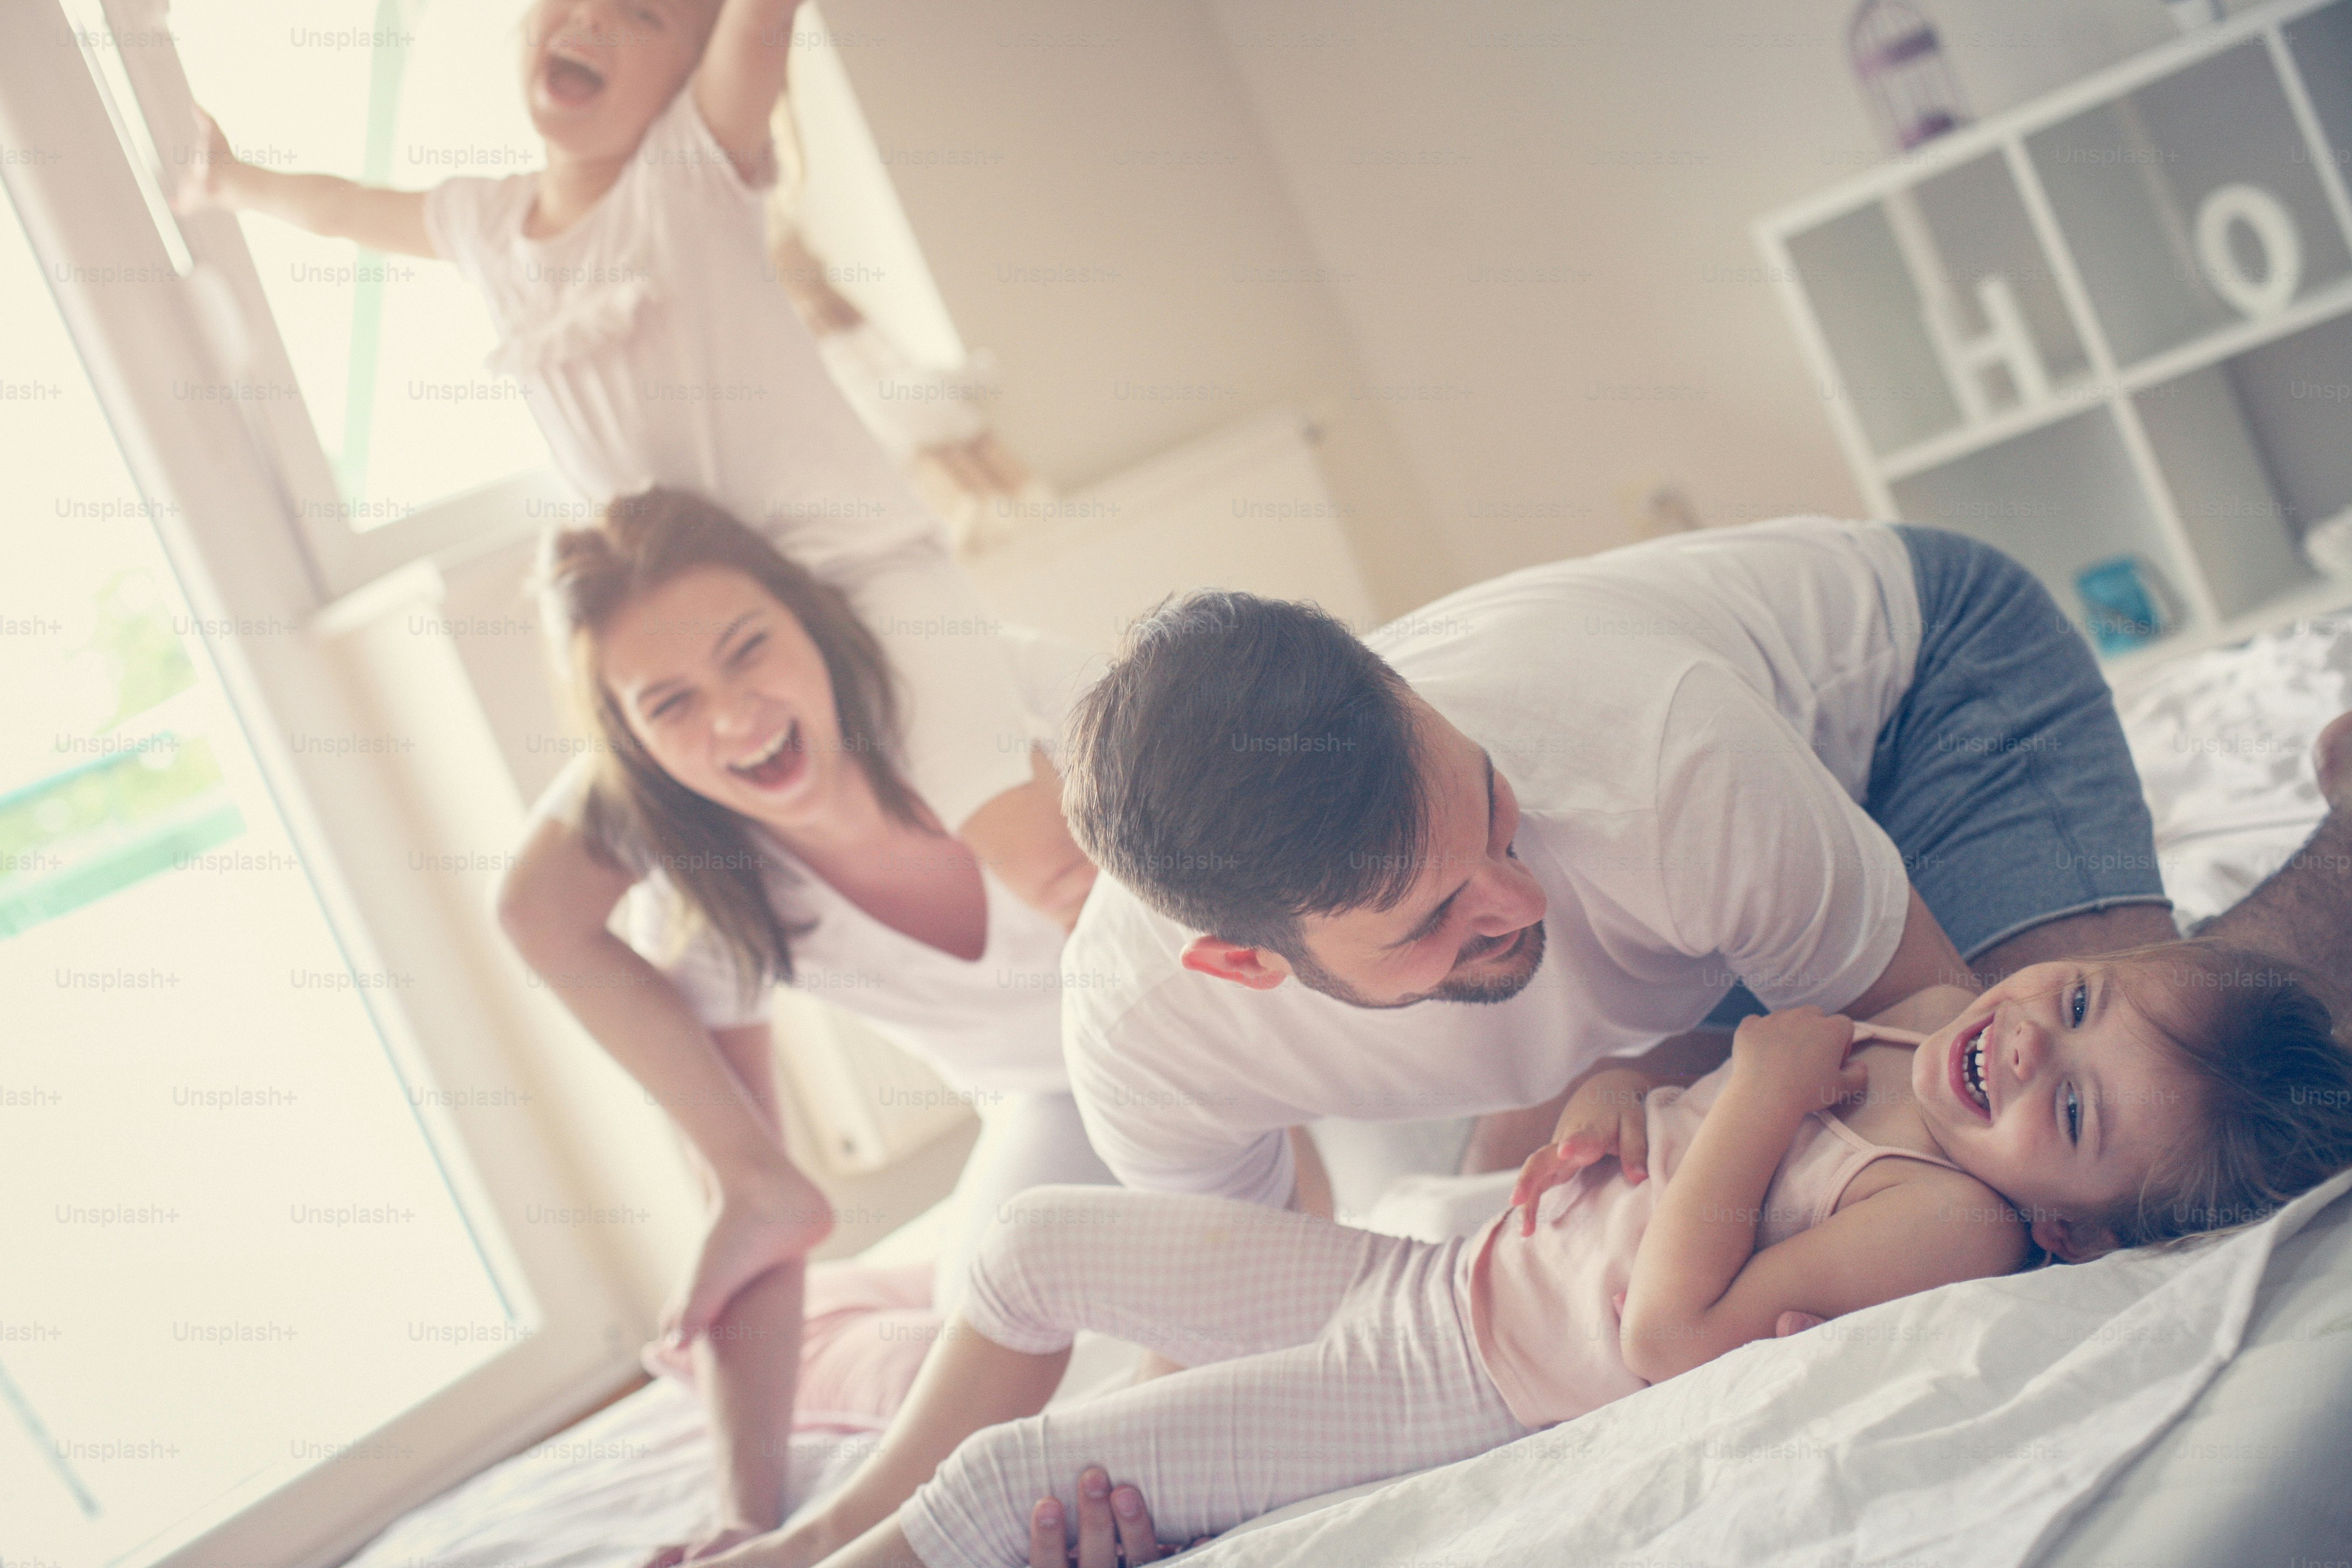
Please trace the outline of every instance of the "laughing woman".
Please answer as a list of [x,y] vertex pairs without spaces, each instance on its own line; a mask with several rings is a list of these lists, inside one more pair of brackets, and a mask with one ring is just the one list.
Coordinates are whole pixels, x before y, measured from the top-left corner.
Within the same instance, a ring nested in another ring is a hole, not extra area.
[[[717,506],[682,491],[657,489],[612,503],[596,523],[550,537],[540,580],[547,625],[561,638],[571,692],[597,737],[596,767],[541,803],[525,832],[522,865],[546,839],[593,845],[599,876],[583,903],[550,921],[530,899],[501,898],[501,921],[520,953],[593,1037],[669,1112],[700,1158],[717,1211],[686,1299],[660,1359],[688,1364],[708,1397],[720,1447],[722,1517],[704,1552],[777,1523],[800,1337],[805,1253],[831,1229],[830,1207],[783,1152],[765,1014],[773,985],[803,987],[863,1016],[972,1097],[986,1127],[958,1189],[958,1224],[938,1268],[940,1306],[952,1310],[986,1220],[1013,1193],[1046,1182],[1107,1183],[1066,1089],[1059,1043],[1061,923],[1010,893],[908,785],[898,762],[899,700],[883,646],[845,599]],[[1007,633],[1031,731],[997,741],[1019,751],[1056,730],[1084,656],[1043,637]],[[604,924],[625,898],[625,941]]]

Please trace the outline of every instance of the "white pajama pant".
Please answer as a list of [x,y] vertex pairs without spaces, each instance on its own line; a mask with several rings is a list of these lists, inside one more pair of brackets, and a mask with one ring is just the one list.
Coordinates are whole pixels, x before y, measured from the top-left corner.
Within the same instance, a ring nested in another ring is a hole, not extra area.
[[1037,1499],[1066,1494],[1087,1464],[1141,1489],[1164,1540],[1215,1533],[1301,1499],[1470,1457],[1527,1435],[1479,1365],[1454,1285],[1465,1239],[1430,1244],[1353,1229],[1317,1217],[1214,1198],[1066,1185],[1036,1189],[1004,1206],[975,1264],[963,1316],[987,1340],[1029,1354],[1060,1351],[1084,1328],[1138,1343],[1192,1369],[1096,1400],[994,1427],[969,1438],[898,1513],[899,1525],[928,1568],[1016,1568],[1026,1562],[1029,1516]]
[[1118,1185],[1117,1178],[1091,1147],[1074,1096],[1063,1093],[1012,1093],[982,1111],[982,1129],[948,1202],[948,1223],[935,1263],[933,1307],[944,1318],[963,1308],[971,1271],[998,1213],[1028,1189],[1053,1184]]

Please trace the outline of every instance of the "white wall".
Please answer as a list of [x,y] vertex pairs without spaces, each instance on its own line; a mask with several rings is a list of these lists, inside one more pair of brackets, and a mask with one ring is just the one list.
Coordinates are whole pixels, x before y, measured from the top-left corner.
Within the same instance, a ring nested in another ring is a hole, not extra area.
[[[1885,156],[1844,57],[1852,0],[1653,0],[1645,5],[1549,0],[1212,0],[1375,381],[1456,389],[1392,409],[1434,518],[1476,575],[1626,541],[1650,489],[1674,483],[1715,523],[1811,510],[1853,514],[1863,506],[1748,234],[1751,219]],[[2158,0],[1929,0],[1966,98],[1982,116],[2172,35]]]
[[[1681,486],[1710,523],[1811,509],[1853,514],[1862,505],[1748,234],[1752,218],[1884,156],[1843,57],[1851,0],[1029,0],[952,8],[901,0],[827,0],[853,80],[883,147],[973,159],[890,169],[959,327],[1004,363],[1006,432],[1066,486],[1078,484],[1280,396],[1326,400],[1340,425],[1327,456],[1376,595],[1393,611],[1469,578],[1632,539],[1644,497],[1660,483]],[[2159,0],[1927,0],[1974,110],[1993,112],[2172,36]],[[1146,405],[1115,395],[1122,382],[1234,388],[1219,401]],[[1101,268],[1099,282],[1033,284],[1007,269],[1056,266]]]
[[915,232],[963,341],[997,355],[1005,385],[996,417],[1008,440],[1064,489],[1076,489],[1264,408],[1286,403],[1318,416],[1331,488],[1381,608],[1398,613],[1462,578],[1442,536],[1431,530],[1385,405],[1364,396],[1363,373],[1336,298],[1315,279],[1315,248],[1286,190],[1212,15],[1194,0],[992,0],[985,5],[944,5],[930,0],[826,0],[826,20]]

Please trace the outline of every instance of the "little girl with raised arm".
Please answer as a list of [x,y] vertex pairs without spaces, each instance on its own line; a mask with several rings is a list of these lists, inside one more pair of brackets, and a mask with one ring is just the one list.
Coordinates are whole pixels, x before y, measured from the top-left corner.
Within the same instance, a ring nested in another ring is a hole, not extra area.
[[[1685,1087],[1654,1086],[1620,1067],[1589,1079],[1562,1124],[1613,1143],[1623,1107],[1635,1107],[1647,1146],[1574,1171],[1555,1151],[1530,1161],[1515,1204],[1473,1237],[1425,1244],[1224,1199],[1115,1189],[1038,1188],[1000,1211],[961,1318],[949,1326],[877,1451],[841,1493],[790,1527],[728,1553],[721,1564],[1007,1568],[1031,1560],[1033,1505],[1089,1465],[1141,1489],[1160,1534],[1179,1541],[1220,1531],[1297,1500],[1472,1457],[1769,1336],[1790,1313],[1827,1319],[1958,1280],[2011,1272],[2041,1254],[2068,1262],[2253,1221],[2352,1162],[2352,1063],[2308,981],[2251,952],[2186,941],[2102,960],[2030,966],[1980,996],[1937,993],[1959,1016],[1926,1037],[1802,1009],[1744,1021],[1727,1064]],[[1193,1369],[1041,1415],[1081,1328],[1131,1341]]]

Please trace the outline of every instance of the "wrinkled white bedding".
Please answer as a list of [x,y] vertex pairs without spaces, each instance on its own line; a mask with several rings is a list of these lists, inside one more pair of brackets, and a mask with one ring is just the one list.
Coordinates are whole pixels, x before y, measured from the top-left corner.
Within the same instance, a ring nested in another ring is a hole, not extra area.
[[[2042,1564],[2042,1568],[2352,1560],[2352,1489],[2343,1487],[2342,1456],[2352,1449],[2352,1199],[2330,1203],[2345,1177],[2254,1230],[2193,1251],[1958,1286],[1861,1313],[1788,1341],[1759,1344],[1569,1425],[1460,1465],[1284,1510],[1187,1556],[1208,1568],[1597,1563]],[[2225,909],[2292,855],[2322,814],[2308,749],[2324,722],[2352,704],[2352,615],[2134,673],[2117,693],[2152,807],[2165,879],[2186,925]],[[353,1561],[366,1568],[615,1568],[696,1529],[709,1512],[708,1446],[690,1394],[656,1384],[408,1515]],[[1379,1227],[1433,1236],[1493,1213],[1509,1180],[1454,1184],[1418,1176],[1395,1184],[1378,1209]],[[794,1501],[839,1479],[868,1438],[802,1437],[794,1445]]]
[[2230,648],[2212,650],[2132,672],[2116,684],[2118,706],[2155,821],[2157,847],[2165,886],[2185,927],[2191,927],[2237,902],[2301,845],[2324,814],[2309,754],[2320,729],[2352,705],[2352,613],[2309,620]]
[[[2352,1185],[2347,1173],[2253,1229],[2184,1255],[2121,1255],[2077,1268],[1967,1283],[1872,1309],[1787,1341],[1759,1342],[1550,1432],[1337,1504],[1262,1521],[1201,1551],[1200,1568],[1398,1563],[2019,1564],[2035,1562],[2098,1492],[2190,1409],[2237,1353],[2280,1247],[2326,1208],[2320,1262],[2300,1282],[2315,1306],[2333,1298],[2335,1342],[2305,1341],[2315,1378],[2263,1430],[2247,1427],[2205,1447],[2269,1449],[2273,1489],[2253,1500],[2276,1531],[2294,1522],[2280,1506],[2294,1447],[2313,1441],[2325,1467],[2340,1468],[2352,1346],[2352,1204],[2335,1201]],[[2294,1551],[2263,1552],[2261,1561],[2326,1561],[2326,1548],[2352,1541],[2343,1498],[2311,1489],[2301,1500],[2311,1519]],[[2135,1563],[2252,1562],[2204,1537],[2199,1553],[2130,1558]]]
[[[640,1562],[656,1546],[692,1539],[707,1528],[712,1514],[711,1449],[697,1395],[677,1382],[663,1379],[475,1478],[397,1521],[351,1562],[370,1568],[616,1568]],[[872,1436],[796,1436],[791,1463],[793,1494],[811,1495],[842,1481],[875,1440]]]

